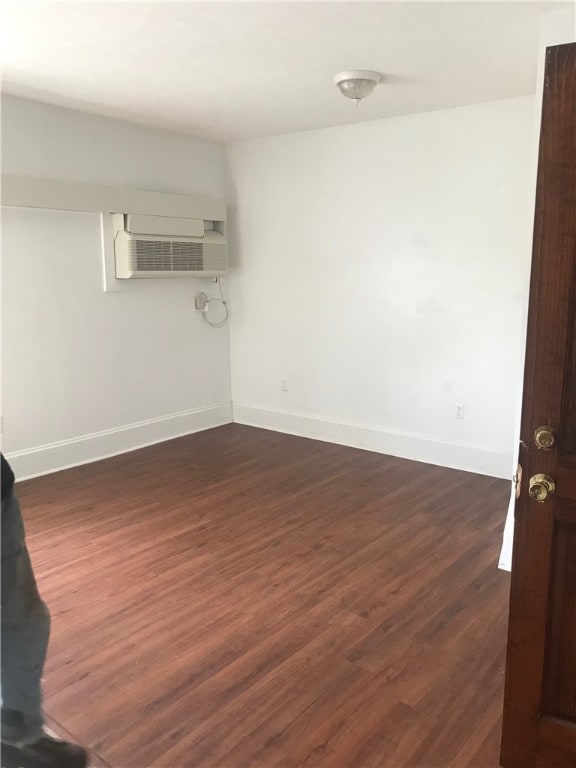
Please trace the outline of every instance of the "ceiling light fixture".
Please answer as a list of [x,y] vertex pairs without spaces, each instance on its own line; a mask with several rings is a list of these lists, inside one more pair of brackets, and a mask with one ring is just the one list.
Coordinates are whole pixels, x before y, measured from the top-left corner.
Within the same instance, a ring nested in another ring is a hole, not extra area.
[[370,95],[373,91],[375,87],[381,80],[381,76],[378,72],[366,70],[353,70],[343,72],[334,76],[334,81],[344,96],[354,101],[356,107],[358,107],[360,100]]

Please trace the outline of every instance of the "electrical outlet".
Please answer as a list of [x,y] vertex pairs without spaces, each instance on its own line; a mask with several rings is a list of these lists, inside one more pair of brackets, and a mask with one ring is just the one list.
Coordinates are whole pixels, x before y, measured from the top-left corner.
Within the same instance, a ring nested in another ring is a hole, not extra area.
[[465,405],[463,404],[456,404],[455,414],[455,418],[461,420],[465,419]]
[[281,381],[281,387],[282,391],[288,391],[288,382],[287,378],[283,378]]

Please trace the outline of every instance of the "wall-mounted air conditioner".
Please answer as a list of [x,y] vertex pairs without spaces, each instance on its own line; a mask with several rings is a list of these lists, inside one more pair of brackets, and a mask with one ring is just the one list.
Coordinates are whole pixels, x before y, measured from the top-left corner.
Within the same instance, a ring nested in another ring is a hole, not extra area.
[[196,277],[216,277],[226,275],[228,267],[225,221],[136,214],[113,214],[114,246],[116,279],[141,278]]

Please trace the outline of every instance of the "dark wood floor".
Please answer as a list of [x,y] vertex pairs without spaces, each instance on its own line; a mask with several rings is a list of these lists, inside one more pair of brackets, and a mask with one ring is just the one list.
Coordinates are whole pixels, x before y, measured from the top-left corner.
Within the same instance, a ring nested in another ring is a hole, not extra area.
[[46,710],[51,719],[93,750],[98,759],[115,768],[289,766],[348,768],[494,768],[498,763],[509,576],[496,568],[509,491],[507,482],[247,427],[231,425],[18,485],[28,529],[29,545],[43,596],[53,612],[53,632],[46,674]]

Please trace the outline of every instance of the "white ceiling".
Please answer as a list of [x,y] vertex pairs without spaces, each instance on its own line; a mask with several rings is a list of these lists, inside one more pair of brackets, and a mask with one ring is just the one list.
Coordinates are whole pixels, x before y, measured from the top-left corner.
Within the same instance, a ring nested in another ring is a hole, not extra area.
[[[539,18],[545,13],[575,8],[573,3],[529,2],[228,2],[19,2],[3,2],[1,58],[4,91],[8,93],[155,126],[175,129],[220,142],[339,125],[463,105],[534,92]],[[381,71],[385,81],[358,109],[341,95],[332,81],[333,74],[353,67]]]

